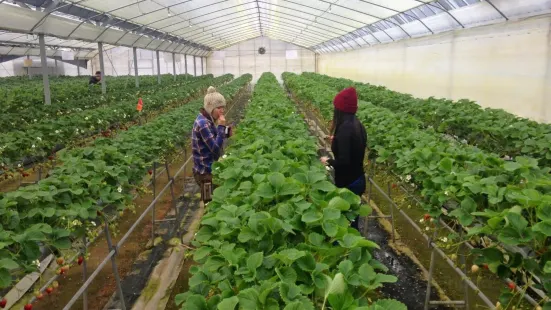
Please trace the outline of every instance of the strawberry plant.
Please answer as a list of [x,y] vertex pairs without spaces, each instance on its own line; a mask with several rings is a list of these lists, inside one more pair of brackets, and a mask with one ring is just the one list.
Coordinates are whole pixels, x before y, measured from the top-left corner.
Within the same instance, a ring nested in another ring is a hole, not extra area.
[[[99,138],[90,147],[76,148],[63,153],[60,158],[64,165],[54,168],[51,176],[33,185],[0,195],[0,289],[10,286],[13,280],[29,272],[37,271],[36,260],[40,258],[41,253],[40,249],[45,246],[60,249],[71,248],[73,238],[80,238],[96,225],[104,207],[110,205],[122,210],[129,204],[133,190],[139,186],[152,162],[178,147],[187,147],[189,133],[198,112],[204,101],[200,98],[164,114],[141,126],[135,126],[111,139]],[[218,89],[229,100],[251,81],[251,75],[245,75]],[[219,77],[216,83],[223,83],[228,77]]]
[[407,309],[404,305],[392,300],[371,301],[368,297],[376,297],[375,290],[383,285],[398,280],[393,276],[383,274],[388,269],[372,257],[371,250],[379,246],[360,236],[359,232],[350,227],[350,219],[371,213],[370,207],[361,204],[360,198],[346,189],[338,189],[329,181],[325,170],[317,158],[315,139],[309,135],[306,125],[271,73],[264,73],[256,86],[253,97],[238,131],[231,141],[227,156],[213,165],[216,189],[192,244],[196,247],[193,256],[198,265],[191,268],[192,276],[189,280],[189,291],[176,296],[176,302],[183,309],[233,309],[238,305],[239,309],[364,309]]
[[[548,240],[551,236],[549,211],[551,207],[551,168],[540,168],[536,159],[521,156],[509,161],[502,160],[499,156],[449,138],[431,128],[425,128],[422,122],[405,112],[399,113],[361,101],[357,117],[365,123],[369,138],[370,155],[403,177],[412,188],[419,188],[420,196],[424,197],[423,206],[431,218],[443,217],[449,220],[455,220],[467,230],[467,239],[478,240],[483,237],[488,241],[486,248],[477,248],[472,251],[477,265],[488,265],[488,269],[503,279],[511,278],[521,283],[534,282],[533,286],[547,293],[551,292],[551,272],[549,268],[551,253],[548,248]],[[501,304],[508,305],[513,296],[508,290],[500,298]],[[524,284],[522,292],[528,288]]]
[[310,73],[304,73],[308,78],[328,85],[339,91],[349,86],[353,86],[357,88],[359,98],[376,105],[396,111],[406,112],[423,122],[424,127],[433,127],[437,132],[444,133],[454,136],[458,139],[487,151],[496,153],[507,158],[513,158],[519,156],[528,156],[537,159],[541,167],[549,167],[551,163],[551,125],[540,123],[517,116],[500,109],[483,108],[475,102],[464,99],[455,102],[450,100],[433,98],[423,99],[415,98],[410,95],[389,90],[385,87],[372,85]]
[[[43,158],[51,154],[56,147],[68,144],[94,134],[103,133],[104,136],[108,136],[111,129],[119,124],[129,122],[139,117],[161,109],[170,104],[190,97],[205,90],[212,82],[210,77],[195,79],[192,83],[176,88],[170,88],[164,91],[155,92],[150,94],[144,94],[143,98],[147,104],[146,109],[142,112],[136,111],[136,98],[107,106],[88,110],[57,118],[47,119],[27,127],[25,130],[13,131],[0,136],[0,162],[1,166],[12,170],[21,165],[21,160],[27,158]],[[232,77],[228,75],[216,79],[221,83],[225,82]]]

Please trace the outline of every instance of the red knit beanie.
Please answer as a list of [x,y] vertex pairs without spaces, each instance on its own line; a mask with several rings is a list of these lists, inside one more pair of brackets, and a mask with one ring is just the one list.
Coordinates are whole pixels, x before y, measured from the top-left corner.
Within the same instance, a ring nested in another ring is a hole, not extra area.
[[333,102],[336,109],[343,112],[347,113],[351,113],[353,114],[357,112],[358,106],[358,99],[357,94],[355,88],[351,87],[343,90],[335,97]]

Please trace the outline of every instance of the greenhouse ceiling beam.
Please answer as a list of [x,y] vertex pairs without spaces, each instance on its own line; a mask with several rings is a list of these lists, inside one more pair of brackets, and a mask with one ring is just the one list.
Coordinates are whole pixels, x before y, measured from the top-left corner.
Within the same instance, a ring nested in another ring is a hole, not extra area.
[[420,0],[412,0],[420,3],[421,3],[430,7],[436,8],[437,9],[446,13],[456,22],[463,28],[465,28],[465,26],[450,13],[449,10],[446,9],[442,7],[437,6],[431,3],[422,1]]
[[[286,35],[292,38],[294,39],[289,41],[293,42],[296,41],[297,36],[301,34],[284,29],[271,29],[270,27],[270,31],[272,32]],[[320,41],[315,41],[312,39],[301,38],[300,41],[309,44],[315,44],[315,42],[319,42]]]
[[[107,14],[111,14],[111,13],[124,8],[134,5],[135,5],[148,0],[140,0],[138,1],[130,4],[126,6],[121,7],[105,12],[101,12],[82,20],[69,34],[68,37],[69,37],[85,23],[89,22],[93,19]],[[100,34],[102,34],[108,29],[117,24],[118,23],[110,23],[107,28]],[[131,19],[126,19],[125,22],[127,22]]]
[[493,4],[492,1],[488,0],[485,1],[492,6],[507,22],[509,19],[506,15]]
[[[293,3],[293,4],[306,7],[310,9],[329,14],[355,22],[363,25],[358,27],[352,27],[356,30],[364,27],[369,25],[370,26],[378,29],[384,32],[393,42],[394,40],[384,29],[377,27],[379,26],[373,25],[377,22],[371,24],[367,24],[361,21],[355,19],[331,12],[327,12],[324,10],[300,3],[298,3],[288,0],[283,0],[286,2]],[[298,12],[311,15],[317,18],[323,18],[330,21],[327,17],[319,16],[315,14],[296,10]],[[404,32],[407,36],[411,37],[405,30],[400,27]],[[287,9],[292,10],[292,9],[287,7],[281,6]],[[378,22],[383,19],[379,18]],[[330,20],[337,23],[340,22]],[[355,9],[349,9],[353,11]],[[368,15],[370,14],[364,13],[362,13]],[[357,11],[361,14],[362,12]],[[370,16],[376,18],[376,17]]]
[[220,37],[217,37],[205,39],[206,44],[212,44],[216,42],[222,42],[227,41],[228,38],[232,38],[237,37],[241,35],[249,35],[252,33],[259,33],[259,28],[251,28],[253,29],[243,30],[231,31],[225,34],[224,38]]
[[259,37],[259,29],[254,29],[246,32],[242,32],[231,34],[230,34],[223,40],[219,38],[213,39],[209,41],[209,44],[213,44],[212,45],[220,43],[224,43],[228,44],[231,40],[238,39],[239,39],[245,36],[249,36],[254,34]]
[[225,48],[239,44],[246,41],[251,40],[262,36],[254,35],[243,39],[238,40],[231,43],[226,44],[221,46],[218,46],[214,47],[218,50],[221,50]]
[[87,0],[82,0],[78,1],[75,3],[67,3],[63,4],[61,0],[53,0],[45,9],[45,15],[31,28],[29,32],[33,32],[37,27],[41,25],[43,21],[56,11],[61,9],[67,6],[69,6],[74,5],[85,1]]
[[[390,20],[386,20],[385,18],[365,12],[361,11],[334,3],[327,2],[323,0],[317,0],[326,3],[330,3],[330,7],[332,6],[336,6],[353,12],[374,18],[379,20],[377,22],[384,20],[389,22],[400,28],[410,39],[411,35],[401,27],[401,25],[395,22]],[[328,11],[310,6],[294,2],[289,0],[284,0],[287,2],[302,6],[307,7],[311,9],[320,11],[326,14],[330,14],[341,17],[341,18],[345,18],[347,17],[332,12],[331,10]],[[363,22],[350,18],[347,19],[360,23],[364,23]]]
[[252,23],[249,21],[245,22],[241,24],[238,24],[230,28],[227,28],[219,31],[215,33],[207,32],[197,34],[188,38],[195,40],[200,41],[205,38],[218,36],[223,35],[226,31],[230,31],[240,29],[242,29],[248,26],[253,26],[260,25],[259,21],[255,19]]
[[[272,2],[271,6],[272,5],[284,8],[290,10],[292,10],[315,17],[314,21],[317,21],[318,18],[324,19],[333,22],[343,25],[354,29],[353,30],[348,32],[351,32],[357,30],[363,27],[367,26],[367,24],[337,14],[331,13],[330,14],[349,20],[362,24],[364,26],[354,26],[342,23],[342,22],[337,21],[311,13],[298,10],[283,6],[274,4]],[[395,41],[385,30],[378,27],[374,25],[369,25],[381,31],[382,31],[393,41]],[[313,9],[324,12],[325,14],[325,11],[320,9],[314,8]],[[288,0],[284,0],[291,3],[295,3]],[[260,1],[263,3],[270,4],[265,2],[264,2]],[[306,5],[298,4],[304,6]],[[312,7],[306,6],[307,7],[311,8]]]
[[[193,11],[199,10],[204,8],[207,7],[229,1],[230,0],[224,0],[216,2],[210,4],[199,7],[180,13],[176,15],[169,16],[164,18],[145,25],[145,26],[149,26],[156,23],[169,19],[183,15]],[[152,28],[152,30],[144,32],[142,35],[143,36],[155,31],[159,31],[162,32],[164,28],[165,29],[180,24],[187,22],[191,25],[191,20],[193,19],[189,18],[191,19],[180,21],[182,22],[173,23],[167,26],[159,28]],[[168,7],[163,8],[169,10],[170,8]]]
[[[332,37],[321,33],[309,30],[301,29],[300,29],[300,34],[312,37],[317,37],[323,40],[326,40],[332,38]],[[299,29],[293,28],[292,26],[288,26],[284,24],[279,23],[275,23],[273,24],[277,24],[278,27],[281,27],[285,29],[288,28],[299,31]],[[306,35],[304,32],[310,33],[312,35]]]
[[[256,10],[256,8],[249,8],[243,10],[237,11],[220,16],[209,19],[196,23],[195,26],[201,28],[199,25],[200,25],[207,22],[211,22],[220,18],[221,18],[240,13],[254,9]],[[176,32],[191,28],[188,26],[177,29],[171,32],[178,36],[184,36],[188,34],[188,32],[180,34]],[[241,18],[244,16],[239,16],[237,17],[219,22],[218,23],[222,23],[226,21],[234,20],[235,19]],[[211,24],[203,27],[205,27],[215,25],[217,24],[216,22],[215,24]],[[199,28],[195,28],[193,31]]]
[[[298,21],[285,17],[274,15],[266,13],[261,13],[270,17],[281,18],[286,20],[286,21],[295,23],[300,25],[301,26],[305,25],[308,26],[310,25],[304,22]],[[313,27],[311,28],[319,29],[323,31],[331,32],[332,33],[336,35],[340,35],[342,34],[333,31],[322,28],[317,27]]]
[[[40,48],[40,45],[35,43],[19,42],[8,41],[4,41],[0,40],[0,45],[3,46],[11,47],[18,48],[16,47],[29,48]],[[56,50],[60,48],[65,48],[70,49],[74,51],[78,50],[87,51],[94,51],[96,50],[92,48],[76,47],[72,46],[56,45],[45,44],[48,48]]]
[[[246,21],[250,22],[256,20],[257,20],[256,14],[249,14],[251,15],[246,15],[242,17],[248,17],[245,19],[239,20],[228,23],[227,24],[223,22],[217,23],[221,25],[219,25],[216,27],[208,29],[204,29],[208,27],[208,26],[203,27],[203,30],[200,31],[205,32],[212,32],[216,29],[223,28],[225,28],[229,26],[236,25],[234,24],[241,25],[239,24]],[[201,32],[198,32],[191,35],[195,35]],[[214,24],[213,26],[216,25],[218,24]],[[200,29],[195,29],[198,30]]]
[[256,0],[257,11],[258,13],[258,18],[260,25],[260,31],[262,36],[263,36],[262,25],[260,18],[260,9],[259,5],[258,0]]
[[[378,4],[368,1],[362,0],[358,0],[360,1],[378,7],[389,10],[399,14],[403,14],[411,18],[416,20],[422,24],[431,34],[434,34],[433,30],[426,25],[421,19],[416,16],[405,12],[406,11],[401,11],[382,5]],[[388,19],[395,16],[397,16],[396,15],[392,16],[387,18]],[[321,1],[326,2],[323,0],[318,0]]]

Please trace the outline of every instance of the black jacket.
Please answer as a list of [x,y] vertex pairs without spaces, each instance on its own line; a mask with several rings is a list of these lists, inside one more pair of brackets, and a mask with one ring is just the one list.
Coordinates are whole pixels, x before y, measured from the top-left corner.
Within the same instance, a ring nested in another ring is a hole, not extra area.
[[335,169],[335,185],[340,188],[346,187],[351,184],[364,174],[363,164],[367,142],[367,134],[365,128],[361,122],[357,119],[355,115],[345,115],[341,124],[336,129],[331,148],[336,159],[331,159],[327,162]]
[[97,76],[91,76],[89,80],[89,85],[96,84],[98,84],[100,81],[95,77]]

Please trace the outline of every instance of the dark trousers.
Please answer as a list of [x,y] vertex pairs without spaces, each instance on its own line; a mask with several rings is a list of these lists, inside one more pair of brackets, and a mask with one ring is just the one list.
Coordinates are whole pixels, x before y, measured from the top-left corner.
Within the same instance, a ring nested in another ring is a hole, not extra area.
[[214,189],[214,187],[212,181],[212,174],[209,173],[201,174],[194,172],[193,175],[196,182],[199,186],[200,187],[201,199],[204,203],[207,203],[212,200],[212,193]]
[[[366,189],[366,178],[364,174],[361,174],[363,175],[351,184],[345,187],[357,195],[361,197],[365,191]],[[359,217],[358,215],[351,223],[351,227],[355,228],[355,229],[359,230]]]

